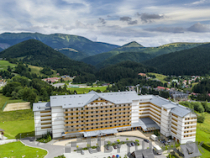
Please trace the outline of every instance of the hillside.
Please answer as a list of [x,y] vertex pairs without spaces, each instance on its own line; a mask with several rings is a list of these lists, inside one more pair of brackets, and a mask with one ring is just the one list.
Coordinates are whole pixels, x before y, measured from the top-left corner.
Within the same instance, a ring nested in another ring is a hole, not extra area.
[[210,70],[210,44],[206,44],[193,48],[172,53],[159,56],[153,59],[143,62],[145,65],[152,66],[158,69],[158,73],[159,72],[166,75],[203,75],[208,74],[210,73],[209,68]]
[[[79,52],[82,52],[86,54],[84,57],[92,55],[94,55],[109,51],[118,47],[117,45],[107,44],[108,43],[94,42],[81,36],[72,35],[64,34],[52,34],[48,35],[37,33],[2,33],[4,34],[0,34],[0,49],[4,49],[19,43],[23,41],[31,39],[35,39],[40,41],[56,50],[62,49],[69,48],[73,49]],[[79,58],[83,58],[82,54],[81,53]],[[70,55],[69,57],[71,56],[72,59],[74,59],[74,56]],[[78,58],[78,54],[77,57]]]
[[142,72],[143,73],[150,72],[154,72],[155,70],[154,68],[147,66],[143,65],[140,63],[139,63],[128,61],[124,62],[122,62],[114,65],[108,66],[100,70],[96,73],[96,77],[100,80],[107,81],[105,82],[110,82],[112,83],[117,82],[122,79],[133,78],[138,78],[138,73]]
[[9,58],[16,58],[20,59],[25,63],[36,66],[47,67],[49,67],[55,70],[57,70],[62,76],[62,74],[75,75],[83,73],[93,73],[94,69],[90,66],[84,63],[72,60],[61,53],[57,51],[37,40],[31,39],[30,40],[24,41],[20,43],[10,47],[4,51],[0,52],[0,57]]
[[136,42],[134,41],[117,48],[116,48],[108,52],[99,54],[97,55],[92,56],[85,58],[82,60],[80,60],[84,62],[95,66],[96,65],[113,56],[121,53],[130,52],[140,52],[144,47]]
[[[144,57],[146,61],[149,58],[145,58],[143,53],[145,53],[150,55],[150,58],[153,58],[160,55],[187,49],[193,48],[197,46],[204,44],[202,43],[173,43],[164,45],[157,47],[144,47],[141,45],[135,42],[130,42],[132,43],[125,44],[124,46],[120,47],[108,52],[88,57],[83,59],[82,61],[84,62],[95,66],[96,65],[102,66],[102,67],[106,65],[106,63],[110,64],[114,64],[119,62],[112,62],[115,61],[127,61],[127,58],[131,52],[136,54],[136,55],[137,57],[142,59],[140,61],[144,61]],[[122,56],[117,56],[122,53],[124,53],[124,55]],[[138,63],[138,60],[134,59],[131,61],[137,61]],[[137,55],[137,54],[137,53],[141,53],[143,54]],[[142,57],[140,56],[143,55]]]
[[86,53],[78,51],[74,49],[70,48],[64,48],[56,50],[58,51],[70,58],[74,60],[80,60],[88,56]]
[[97,68],[100,68],[105,67],[111,65],[112,65],[125,61],[141,62],[147,60],[154,58],[152,56],[152,55],[140,52],[131,52],[129,53],[121,53],[117,55],[111,57],[96,65]]

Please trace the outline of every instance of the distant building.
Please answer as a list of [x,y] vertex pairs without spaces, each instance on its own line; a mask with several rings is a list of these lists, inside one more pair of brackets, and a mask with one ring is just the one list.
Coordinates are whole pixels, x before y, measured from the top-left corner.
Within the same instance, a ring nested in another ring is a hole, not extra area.
[[137,75],[144,77],[148,76],[144,73],[140,73]]
[[65,83],[55,83],[57,84],[52,84],[52,86],[57,88],[62,87],[60,88],[64,87]]
[[165,87],[158,86],[157,88],[153,88],[158,91],[167,90],[171,90],[169,88]]
[[58,82],[60,78],[56,77],[52,77],[54,78],[47,78],[41,79],[44,81],[50,83]]
[[65,81],[70,81],[74,79],[76,77],[71,77],[67,75],[64,75],[60,77]]

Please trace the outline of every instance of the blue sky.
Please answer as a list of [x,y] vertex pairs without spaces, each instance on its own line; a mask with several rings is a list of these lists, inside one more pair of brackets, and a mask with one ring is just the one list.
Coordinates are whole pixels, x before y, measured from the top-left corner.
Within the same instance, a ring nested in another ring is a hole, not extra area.
[[7,32],[38,32],[46,34],[57,33],[73,34],[83,36],[91,40],[122,45],[132,41],[136,41],[145,46],[157,46],[174,42],[210,42],[210,0],[151,0],[71,0],[7,0],[3,1],[0,1],[0,33]]

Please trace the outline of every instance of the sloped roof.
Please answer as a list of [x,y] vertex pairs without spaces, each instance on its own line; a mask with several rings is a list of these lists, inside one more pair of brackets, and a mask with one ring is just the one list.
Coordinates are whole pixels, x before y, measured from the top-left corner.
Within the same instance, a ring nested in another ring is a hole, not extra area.
[[50,98],[50,102],[52,107],[57,106],[62,106],[63,108],[82,107],[83,107],[89,103],[99,98],[99,97],[106,100],[111,102],[115,104],[121,104],[128,103],[132,103],[133,100],[139,100],[139,98],[135,91],[120,92],[102,93],[97,93],[93,91],[89,92],[91,93],[86,94],[68,95],[51,96]]

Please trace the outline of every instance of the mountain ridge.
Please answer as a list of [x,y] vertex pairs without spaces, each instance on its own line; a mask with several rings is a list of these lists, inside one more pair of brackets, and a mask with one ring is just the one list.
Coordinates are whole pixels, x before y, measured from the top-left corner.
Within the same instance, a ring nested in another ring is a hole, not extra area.
[[[86,54],[86,56],[94,55],[109,51],[120,46],[116,45],[110,44],[109,43],[99,42],[94,42],[84,37],[75,35],[61,34],[57,33],[53,34],[30,33],[25,32],[21,33],[12,33],[6,32],[8,33],[4,33],[0,34],[0,48],[2,43],[3,44],[8,46],[12,46],[19,43],[29,39],[34,39],[38,40],[54,49],[71,48],[78,51],[78,52],[82,52]],[[82,56],[78,57],[82,59]]]

